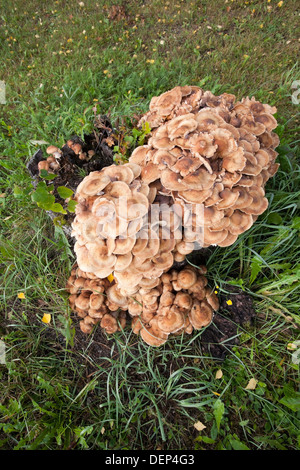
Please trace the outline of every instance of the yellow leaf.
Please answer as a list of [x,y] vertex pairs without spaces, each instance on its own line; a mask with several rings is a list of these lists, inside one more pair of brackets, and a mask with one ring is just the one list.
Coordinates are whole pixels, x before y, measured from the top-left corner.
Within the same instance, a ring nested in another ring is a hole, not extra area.
[[221,379],[223,375],[223,373],[221,369],[217,370],[215,377],[217,379]]
[[247,389],[250,390],[255,390],[257,383],[258,383],[256,379],[252,378],[251,378],[246,387],[246,391]]
[[112,273],[106,278],[110,281],[108,282],[112,282],[114,279],[114,277]]
[[44,314],[42,320],[42,322],[46,324],[50,323],[51,319],[51,314]]
[[194,425],[194,426],[197,431],[201,431],[205,429],[207,427],[204,424],[199,421],[197,421]]
[[220,396],[220,393],[212,391],[212,393],[216,395],[216,396]]
[[18,293],[18,298],[21,299],[25,299],[26,298],[24,293],[22,292],[23,293]]
[[227,300],[229,301],[226,301],[227,305],[232,305],[232,301],[231,300]]

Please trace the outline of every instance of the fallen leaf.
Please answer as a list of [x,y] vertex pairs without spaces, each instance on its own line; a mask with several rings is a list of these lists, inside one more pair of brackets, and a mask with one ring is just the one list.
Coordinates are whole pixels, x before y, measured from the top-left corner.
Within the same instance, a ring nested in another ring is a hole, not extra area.
[[43,323],[48,324],[50,323],[51,319],[51,314],[44,314],[42,320]]
[[223,373],[221,369],[217,370],[215,377],[217,379],[221,379],[223,375]]
[[251,378],[246,387],[246,391],[247,389],[250,390],[255,390],[257,383],[258,383],[256,379],[252,378]]
[[195,424],[194,422],[194,426],[197,431],[201,431],[205,429],[207,427],[204,424],[199,421],[198,420]]
[[21,299],[25,299],[26,298],[24,293],[18,293],[18,298]]
[[114,139],[112,137],[108,137],[104,140],[110,148],[111,147],[114,145]]

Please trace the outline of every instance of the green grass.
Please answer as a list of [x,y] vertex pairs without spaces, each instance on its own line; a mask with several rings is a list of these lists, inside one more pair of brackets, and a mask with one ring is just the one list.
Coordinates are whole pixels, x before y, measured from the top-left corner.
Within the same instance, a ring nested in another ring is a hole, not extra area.
[[[111,7],[102,1],[67,2],[58,1],[38,2],[5,1],[0,11],[1,79],[6,82],[6,105],[0,105],[0,259],[1,290],[0,337],[6,344],[7,365],[0,365],[0,447],[4,449],[299,449],[299,366],[293,362],[290,344],[299,337],[300,229],[299,107],[291,102],[291,84],[299,77],[296,1],[285,0],[280,8],[277,1],[231,1],[125,2],[126,17],[118,21],[109,19]],[[218,285],[225,295],[227,282],[239,286],[253,297],[257,315],[254,326],[238,328],[239,346],[229,349],[225,361],[219,362],[201,352],[201,332],[185,338],[175,338],[159,349],[150,349],[128,330],[107,339],[97,331],[85,340],[73,332],[78,321],[70,317],[64,287],[73,261],[70,250],[63,235],[30,200],[30,181],[25,165],[38,147],[45,148],[46,144],[35,144],[37,140],[62,145],[69,136],[92,130],[94,105],[101,114],[109,112],[112,120],[122,116],[130,129],[130,117],[147,110],[150,98],[179,84],[199,85],[216,93],[231,92],[240,97],[248,95],[277,106],[280,171],[266,186],[270,207],[232,247],[214,250],[208,260],[210,286]],[[41,322],[44,312],[53,314],[50,326]],[[258,380],[255,390],[245,389],[251,378]],[[207,427],[199,432],[193,426],[199,420]],[[214,378],[219,368],[224,373],[221,379]],[[25,300],[17,299],[20,292],[25,293]]]

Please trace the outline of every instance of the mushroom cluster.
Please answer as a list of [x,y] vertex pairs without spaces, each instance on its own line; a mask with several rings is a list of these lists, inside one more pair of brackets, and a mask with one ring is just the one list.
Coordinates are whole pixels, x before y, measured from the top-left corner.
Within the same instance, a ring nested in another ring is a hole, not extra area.
[[119,331],[125,327],[126,321],[127,299],[120,296],[115,284],[106,279],[101,279],[90,273],[82,271],[77,264],[71,269],[71,275],[67,282],[66,289],[69,294],[69,303],[71,308],[81,319],[80,324],[80,328],[83,333],[90,333],[95,325],[99,323],[101,327],[109,334]]
[[163,274],[155,283],[143,284],[137,293],[128,300],[128,311],[132,319],[132,329],[134,333],[139,334],[146,343],[152,346],[159,346],[165,343],[171,334],[175,334],[192,333],[193,329],[198,330],[209,325],[213,317],[213,312],[219,308],[218,300],[216,295],[207,285],[208,281],[204,275],[207,269],[202,265],[198,269],[188,266],[179,271],[172,269],[168,272]]
[[[277,154],[275,150],[279,143],[278,135],[273,132],[277,125],[274,115],[276,108],[247,97],[239,101],[235,101],[235,96],[225,93],[216,97],[209,91],[203,91],[200,87],[188,86],[182,87],[178,86],[158,97],[153,97],[150,103],[150,110],[140,119],[139,126],[148,121],[152,129],[151,136],[147,144],[135,149],[128,161],[141,165],[141,180],[149,185],[159,181],[166,192],[177,202],[182,201],[187,204],[195,204],[190,221],[191,226],[196,224],[193,220],[202,210],[203,238],[203,246],[216,245],[224,247],[232,244],[240,234],[249,229],[258,216],[264,212],[268,205],[264,189],[265,183],[277,172],[279,165],[275,161]],[[182,241],[193,243],[187,237]]]
[[[258,216],[266,210],[268,203],[264,188],[269,178],[275,174],[279,166],[276,162],[278,137],[274,132],[277,123],[274,115],[277,109],[247,97],[237,102],[234,95],[225,93],[218,96],[194,86],[179,86],[151,100],[150,109],[140,120],[139,125],[148,122],[151,127],[151,134],[147,143],[134,149],[128,163],[108,166],[99,171],[92,171],[78,185],[75,197],[77,202],[71,234],[76,238],[74,249],[78,265],[72,272],[67,287],[70,297],[70,305],[82,319],[80,325],[83,332],[89,333],[97,322],[109,334],[125,326],[127,310],[132,318],[132,329],[149,345],[158,346],[165,343],[170,335],[188,333],[206,326],[211,322],[214,310],[218,310],[218,299],[207,285],[206,268],[185,267],[180,271],[174,270],[174,261],[182,262],[194,249],[216,245],[225,247],[234,243],[238,236],[250,228]],[[68,141],[68,146],[82,159],[88,158],[76,142]],[[113,283],[106,278],[112,274]]]
[[50,172],[48,173],[52,173],[59,170],[60,169],[60,165],[59,160],[61,158],[62,152],[59,148],[53,145],[50,145],[46,150],[46,152],[49,156],[45,159],[40,161],[38,164],[38,169],[40,173],[42,169]]
[[126,326],[126,310],[132,319],[131,326],[134,333],[139,334],[146,343],[152,346],[159,346],[165,343],[170,335],[188,334],[192,333],[193,329],[198,330],[209,325],[213,317],[213,312],[219,308],[217,296],[207,285],[206,269],[203,265],[197,269],[191,266],[186,267],[181,270],[172,269],[153,280],[143,279],[134,295],[126,296],[122,294],[117,282],[98,278],[93,274],[82,271],[76,264],[72,269],[66,288],[69,294],[69,303],[71,308],[80,319],[80,328],[83,333],[89,334],[97,323],[108,335],[119,331]]
[[69,139],[66,145],[74,152],[77,157],[78,155],[79,160],[89,161],[95,154],[95,151],[93,150],[83,151],[83,148],[81,143],[75,140]]
[[171,200],[169,196],[165,197],[158,193],[158,185],[149,185],[140,179],[141,167],[133,162],[121,165],[105,167],[100,171],[92,172],[77,186],[76,197],[77,202],[75,219],[72,224],[72,234],[76,239],[74,249],[79,267],[83,271],[92,273],[102,279],[112,273],[117,281],[120,289],[125,296],[136,292],[139,284],[143,279],[157,279],[164,272],[171,268],[174,262],[173,252],[181,236],[181,221],[179,217],[169,204]]

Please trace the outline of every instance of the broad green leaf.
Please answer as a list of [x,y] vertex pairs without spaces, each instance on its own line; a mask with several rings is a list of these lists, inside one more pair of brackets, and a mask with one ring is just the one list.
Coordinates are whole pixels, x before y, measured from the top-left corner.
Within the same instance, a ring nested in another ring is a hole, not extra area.
[[39,207],[49,210],[51,206],[55,201],[55,197],[47,191],[40,190],[36,190],[31,196],[32,200],[37,203]]
[[48,180],[52,180],[56,178],[57,176],[56,174],[50,173],[46,170],[41,170],[40,173],[40,175],[43,179]]
[[74,211],[75,213],[76,204],[77,206],[77,201],[73,200],[71,200],[68,202],[67,209],[68,211],[73,213]]
[[282,217],[277,213],[271,213],[268,215],[267,222],[267,223],[271,224],[278,225],[282,224]]
[[214,439],[207,437],[209,436],[203,436],[201,437],[203,442],[209,444],[214,444],[215,440],[212,440]]
[[213,413],[215,418],[218,431],[219,431],[220,427],[220,424],[225,411],[225,407],[224,404],[221,399],[217,399],[213,407]]
[[285,384],[283,388],[284,393],[284,397],[279,401],[282,404],[286,406],[290,409],[295,412],[300,411],[300,392],[296,391],[291,385],[287,384]]
[[251,271],[250,280],[250,284],[252,284],[257,277],[259,273],[260,273],[262,269],[263,263],[262,259],[256,256],[254,256],[251,263]]
[[66,199],[72,196],[73,194],[73,190],[64,186],[61,186],[57,188],[57,191],[60,197],[64,199]]
[[54,203],[51,208],[50,210],[52,210],[54,212],[65,214],[67,214],[67,212],[62,206],[60,203]]
[[132,134],[135,139],[137,139],[142,133],[143,132],[138,129],[134,128],[132,131]]
[[240,441],[236,439],[231,438],[230,441],[230,443],[234,450],[250,450],[247,446]]
[[283,397],[279,402],[287,407],[293,411],[296,412],[300,411],[300,398],[288,397]]

